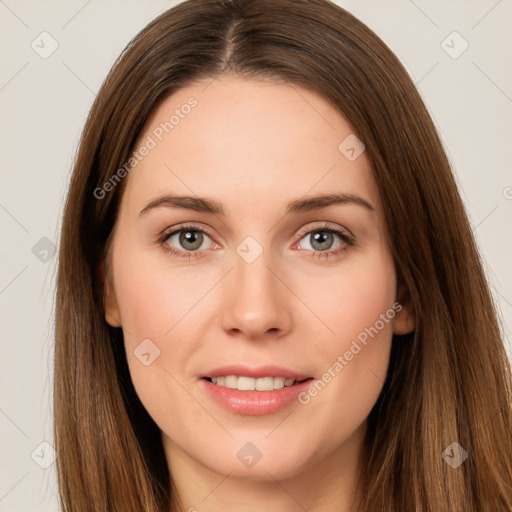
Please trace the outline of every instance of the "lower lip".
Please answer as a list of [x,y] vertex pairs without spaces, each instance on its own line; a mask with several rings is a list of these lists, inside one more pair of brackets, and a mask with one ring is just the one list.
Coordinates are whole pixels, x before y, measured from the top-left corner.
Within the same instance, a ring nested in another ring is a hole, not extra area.
[[202,378],[201,382],[208,394],[218,403],[230,411],[238,414],[255,416],[269,414],[279,411],[298,399],[298,395],[307,389],[313,380],[312,378],[300,383],[274,390],[268,391],[244,391],[216,385]]

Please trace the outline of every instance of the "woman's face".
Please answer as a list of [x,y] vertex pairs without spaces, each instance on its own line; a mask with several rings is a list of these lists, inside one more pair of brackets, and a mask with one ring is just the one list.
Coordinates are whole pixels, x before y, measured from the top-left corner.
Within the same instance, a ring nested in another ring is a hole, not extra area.
[[225,75],[181,89],[158,106],[136,145],[138,163],[128,175],[116,226],[111,255],[111,284],[106,287],[106,319],[111,325],[122,326],[130,372],[140,400],[161,430],[171,469],[187,463],[217,473],[264,479],[291,477],[333,461],[355,467],[365,430],[365,420],[380,394],[386,375],[393,332],[402,333],[413,329],[407,307],[397,303],[397,283],[379,195],[366,154],[345,119],[325,99],[301,87]]

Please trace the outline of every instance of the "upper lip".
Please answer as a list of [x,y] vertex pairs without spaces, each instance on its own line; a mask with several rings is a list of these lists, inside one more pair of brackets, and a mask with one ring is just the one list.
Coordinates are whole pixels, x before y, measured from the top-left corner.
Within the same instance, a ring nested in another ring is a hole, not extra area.
[[240,376],[245,376],[257,379],[258,378],[269,377],[283,377],[289,379],[293,379],[296,381],[301,381],[311,377],[310,375],[302,374],[286,368],[273,365],[267,365],[255,367],[252,367],[248,365],[236,364],[213,369],[201,375],[200,378],[213,377],[218,377],[231,375]]

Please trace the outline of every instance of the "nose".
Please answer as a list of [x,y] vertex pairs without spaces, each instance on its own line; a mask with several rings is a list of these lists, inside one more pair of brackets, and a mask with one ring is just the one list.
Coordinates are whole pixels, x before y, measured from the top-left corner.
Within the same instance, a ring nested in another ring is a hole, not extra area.
[[279,267],[272,261],[268,251],[264,251],[256,261],[249,263],[235,254],[234,268],[225,284],[225,294],[222,309],[221,320],[223,329],[229,334],[252,339],[276,338],[281,337],[292,330],[293,319],[291,308],[292,294],[283,283],[287,281],[284,275],[280,275]]

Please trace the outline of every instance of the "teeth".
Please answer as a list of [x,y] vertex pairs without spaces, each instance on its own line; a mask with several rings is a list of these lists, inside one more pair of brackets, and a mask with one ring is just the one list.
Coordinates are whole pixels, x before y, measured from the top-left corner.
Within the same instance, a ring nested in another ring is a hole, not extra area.
[[237,388],[240,390],[255,390],[256,384],[256,379],[251,378],[249,377],[239,376],[238,379],[237,384]]
[[232,389],[236,389],[237,387],[237,382],[238,380],[236,376],[232,375],[224,377],[224,386]]
[[211,379],[213,384],[233,389],[244,390],[271,391],[269,390],[279,389],[291,386],[295,383],[294,379],[286,379],[283,377],[272,377],[270,376],[256,379],[246,376],[242,376],[228,375],[230,376],[212,377]]
[[274,377],[273,382],[273,388],[276,389],[280,389],[284,387],[285,382],[285,378],[283,377]]
[[266,377],[264,378],[260,378],[256,380],[255,386],[256,390],[260,391],[264,391],[273,390],[274,386],[273,377]]

